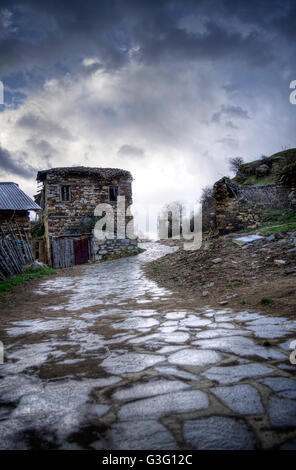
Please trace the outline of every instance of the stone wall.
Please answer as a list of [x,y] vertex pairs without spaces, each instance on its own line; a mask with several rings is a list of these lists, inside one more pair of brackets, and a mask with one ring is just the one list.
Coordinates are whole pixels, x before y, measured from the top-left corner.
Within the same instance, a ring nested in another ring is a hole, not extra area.
[[263,221],[264,215],[262,207],[269,208],[273,210],[288,210],[291,206],[290,197],[291,189],[283,185],[276,184],[272,184],[261,186],[252,186],[244,187],[225,177],[215,183],[214,188],[214,195],[216,206],[216,221],[215,234],[224,234],[241,230],[248,226],[255,228],[259,223]]
[[111,255],[121,255],[125,253],[128,254],[133,251],[137,250],[137,240],[127,239],[121,239],[113,238],[115,239],[98,240],[93,238],[92,242],[93,248],[93,257],[95,261],[98,261],[107,258]]
[[277,184],[270,184],[266,185],[260,186],[241,187],[239,188],[237,197],[241,200],[244,199],[256,203],[263,204],[268,207],[275,210],[280,210],[288,208],[289,204],[289,197],[290,189],[285,186]]

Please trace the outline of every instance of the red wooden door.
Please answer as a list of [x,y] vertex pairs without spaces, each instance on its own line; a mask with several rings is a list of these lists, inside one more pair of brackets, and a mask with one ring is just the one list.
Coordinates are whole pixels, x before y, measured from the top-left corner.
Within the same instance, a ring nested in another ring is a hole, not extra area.
[[88,238],[82,238],[84,239],[74,240],[74,248],[75,264],[83,264],[88,262]]

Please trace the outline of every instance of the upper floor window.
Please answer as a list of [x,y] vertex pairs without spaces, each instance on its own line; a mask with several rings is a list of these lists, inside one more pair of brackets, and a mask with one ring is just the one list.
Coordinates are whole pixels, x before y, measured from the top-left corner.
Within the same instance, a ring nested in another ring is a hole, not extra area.
[[117,199],[117,198],[119,190],[118,186],[109,186],[109,201],[115,201],[116,203]]
[[66,202],[70,202],[70,186],[68,185],[61,185],[61,193],[60,191],[61,197],[61,201]]

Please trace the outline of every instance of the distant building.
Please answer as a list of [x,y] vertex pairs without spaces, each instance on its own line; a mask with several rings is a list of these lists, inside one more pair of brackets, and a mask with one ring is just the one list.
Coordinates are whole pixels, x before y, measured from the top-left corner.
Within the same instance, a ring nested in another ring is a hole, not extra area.
[[[37,175],[37,181],[43,185],[35,200],[42,208],[41,222],[39,234],[35,239],[36,257],[54,267],[65,267],[84,263],[90,260],[99,260],[106,256],[120,254],[129,250],[135,250],[137,243],[134,239],[130,241],[127,237],[101,240],[96,240],[93,230],[96,220],[94,213],[95,209],[99,203],[106,203],[112,206],[116,212],[118,196],[124,196],[126,209],[132,202],[132,176],[130,172],[125,170],[109,168],[71,167],[62,167],[39,171]],[[128,215],[125,219],[125,226],[133,217]]]
[[0,225],[6,222],[9,222],[13,224],[18,224],[20,228],[30,229],[29,211],[41,211],[41,207],[22,191],[16,183],[12,182],[0,182]]

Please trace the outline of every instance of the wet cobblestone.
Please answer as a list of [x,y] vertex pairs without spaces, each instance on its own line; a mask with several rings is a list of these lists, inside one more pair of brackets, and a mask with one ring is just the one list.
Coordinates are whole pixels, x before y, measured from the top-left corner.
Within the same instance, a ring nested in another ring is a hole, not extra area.
[[[295,338],[296,323],[281,317],[265,317],[259,313],[244,311],[236,313],[228,309],[195,308],[194,301],[189,302],[148,280],[141,269],[142,264],[170,252],[173,248],[152,243],[146,245],[147,251],[138,256],[83,267],[80,275],[72,278],[68,276],[40,281],[40,317],[11,322],[6,330],[5,362],[0,369],[0,449],[32,449],[32,433],[38,434],[39,448],[140,449],[240,449],[296,448],[296,393],[295,366],[289,362],[290,344]],[[48,292],[65,293],[63,300],[56,304],[44,306],[43,300]],[[265,338],[273,339],[268,348],[262,343]]]

